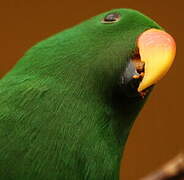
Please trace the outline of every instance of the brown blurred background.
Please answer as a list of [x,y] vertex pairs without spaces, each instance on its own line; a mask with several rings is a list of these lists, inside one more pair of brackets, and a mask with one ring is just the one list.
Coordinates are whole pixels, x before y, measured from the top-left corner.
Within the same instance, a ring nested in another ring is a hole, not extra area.
[[141,113],[134,126],[127,144],[123,165],[123,171],[122,178],[125,180],[136,180],[158,167],[178,153],[184,151],[184,144],[183,140],[184,134],[184,108],[184,86],[182,76],[184,72],[184,59],[183,35],[184,29],[184,12],[183,7],[184,3],[180,0],[169,0],[165,1],[157,0],[118,0],[114,1],[110,0],[5,0],[0,2],[0,38],[1,42],[0,49],[1,54],[0,69],[0,76],[3,76],[16,62],[24,53],[25,51],[37,42],[57,32],[74,25],[90,17],[113,8],[131,8],[136,9],[146,14],[151,17],[168,30],[175,38],[177,42],[177,57],[174,65],[168,74],[155,89],[151,97]]

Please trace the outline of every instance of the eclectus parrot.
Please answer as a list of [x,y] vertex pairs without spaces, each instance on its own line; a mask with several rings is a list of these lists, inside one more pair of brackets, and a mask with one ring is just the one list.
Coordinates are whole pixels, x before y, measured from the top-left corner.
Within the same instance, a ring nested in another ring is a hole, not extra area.
[[37,44],[29,50],[13,69],[0,80],[0,179],[7,180],[119,180],[120,162],[128,135],[136,117],[153,87],[168,71],[174,59],[176,47],[174,39],[155,22],[137,11],[129,9],[114,9],[94,17],[82,23],[55,35]]

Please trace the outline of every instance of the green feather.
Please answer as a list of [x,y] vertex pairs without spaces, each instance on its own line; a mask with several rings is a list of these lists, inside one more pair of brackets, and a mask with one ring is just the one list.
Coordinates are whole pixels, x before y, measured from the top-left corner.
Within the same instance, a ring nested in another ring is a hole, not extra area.
[[[147,29],[152,28],[159,28],[161,27],[152,20],[138,12],[130,9],[115,9],[99,15],[88,20],[72,28],[57,34],[39,43],[30,49],[25,55],[5,77],[0,82],[0,179],[5,180],[104,180],[118,180],[119,176],[120,161],[127,137],[133,123],[145,100],[134,98],[126,98],[121,91],[119,87],[121,75],[124,70],[127,63],[136,47],[136,40],[138,36]],[[122,16],[119,22],[111,24],[104,24],[100,22],[106,15],[113,12],[117,12]]]

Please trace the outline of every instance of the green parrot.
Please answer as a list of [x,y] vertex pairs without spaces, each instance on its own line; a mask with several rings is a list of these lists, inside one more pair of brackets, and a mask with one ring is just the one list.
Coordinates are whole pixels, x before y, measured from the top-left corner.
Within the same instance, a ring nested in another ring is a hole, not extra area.
[[57,34],[37,44],[26,53],[10,72],[5,75],[0,81],[0,180],[7,180],[117,180],[120,176],[120,163],[128,135],[136,117],[141,109],[153,87],[166,73],[169,69],[175,56],[176,47],[174,39],[154,21],[137,11],[130,9],[114,9],[96,16],[73,27]]

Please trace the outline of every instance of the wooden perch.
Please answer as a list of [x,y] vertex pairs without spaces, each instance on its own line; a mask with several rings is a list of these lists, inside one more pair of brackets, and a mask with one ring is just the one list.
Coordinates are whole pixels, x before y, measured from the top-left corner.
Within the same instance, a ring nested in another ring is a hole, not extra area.
[[184,180],[184,154],[179,154],[179,155],[170,161],[159,169],[145,177],[140,179],[141,180]]

